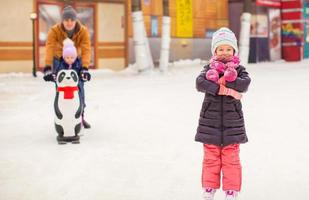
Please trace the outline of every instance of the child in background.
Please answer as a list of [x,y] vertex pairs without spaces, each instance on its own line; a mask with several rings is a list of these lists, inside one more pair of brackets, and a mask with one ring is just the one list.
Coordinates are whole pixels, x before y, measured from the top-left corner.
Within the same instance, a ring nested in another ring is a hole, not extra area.
[[79,91],[81,102],[82,100],[83,105],[82,120],[82,124],[85,128],[89,128],[91,127],[89,123],[84,119],[84,110],[86,106],[85,101],[84,81],[90,81],[91,77],[90,72],[89,74],[88,69],[83,69],[81,63],[80,59],[77,56],[77,51],[74,45],[74,42],[68,38],[63,41],[63,55],[61,60],[60,61],[60,69],[56,70],[59,71],[63,69],[74,69],[80,76],[80,80],[78,85],[80,92]]
[[62,56],[59,61],[58,65],[54,66],[53,72],[51,72],[55,80],[56,75],[60,70],[67,69],[71,69],[75,70],[80,77],[80,79],[78,84],[79,92],[80,90],[79,95],[83,105],[82,120],[82,124],[84,128],[91,128],[90,124],[84,119],[84,115],[85,101],[84,82],[86,81],[90,81],[91,77],[91,75],[88,71],[88,69],[86,69],[82,68],[81,60],[78,58],[77,53],[76,47],[74,46],[74,42],[70,39],[68,38],[63,41],[63,45]]
[[202,183],[204,200],[213,200],[216,190],[220,188],[221,176],[221,170],[223,175],[222,183],[226,196],[226,200],[235,200],[241,188],[242,172],[239,156],[239,145],[248,141],[246,133],[241,101],[242,93],[247,90],[251,80],[245,68],[239,64],[237,40],[233,32],[227,28],[221,28],[214,33],[212,40],[211,51],[213,56],[209,65],[205,66],[203,70],[196,80],[196,87],[198,91],[205,93],[205,96],[200,114],[199,123],[195,140],[203,143],[204,150],[204,154],[202,174]]

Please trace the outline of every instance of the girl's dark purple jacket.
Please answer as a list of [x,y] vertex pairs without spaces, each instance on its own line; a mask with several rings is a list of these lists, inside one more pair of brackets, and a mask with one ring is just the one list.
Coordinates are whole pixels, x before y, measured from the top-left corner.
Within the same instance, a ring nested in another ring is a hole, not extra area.
[[[213,82],[206,79],[205,74],[210,68],[207,64],[196,80],[196,87],[198,91],[205,93],[203,104],[200,113],[199,123],[195,140],[207,144],[213,144],[219,146],[225,146],[230,144],[239,143],[246,143],[248,140],[246,133],[242,108],[242,105],[240,101],[230,96],[218,95],[217,94],[219,90],[219,85]],[[246,92],[251,81],[251,80],[247,71],[242,65],[237,68],[238,75],[237,79],[232,82],[226,82],[226,87],[233,89],[239,92]]]

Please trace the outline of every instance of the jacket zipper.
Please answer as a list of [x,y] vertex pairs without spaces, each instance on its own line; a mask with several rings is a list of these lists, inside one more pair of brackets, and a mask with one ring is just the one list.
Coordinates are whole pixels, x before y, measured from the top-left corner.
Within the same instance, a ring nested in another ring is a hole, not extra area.
[[223,99],[224,99],[222,95],[221,97],[221,146],[223,146]]

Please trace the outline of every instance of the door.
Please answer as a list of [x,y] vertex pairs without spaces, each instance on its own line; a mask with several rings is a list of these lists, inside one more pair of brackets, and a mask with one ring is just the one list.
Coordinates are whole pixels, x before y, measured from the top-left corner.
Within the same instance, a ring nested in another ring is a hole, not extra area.
[[111,3],[107,2],[105,3],[99,3],[97,7],[98,17],[98,52],[99,68],[106,68],[114,70],[120,70],[125,68],[126,62],[126,36],[125,31],[126,27],[125,16],[125,3]]
[[[37,1],[38,25],[37,31],[36,32],[37,36],[37,40],[36,49],[38,49],[36,56],[39,64],[39,68],[43,68],[45,65],[45,44],[47,39],[47,35],[50,28],[57,23],[61,22],[61,16],[62,10],[65,4],[57,1],[53,2],[40,0],[41,1]],[[96,49],[95,43],[96,45],[95,36],[95,4],[75,3],[72,6],[76,9],[77,13],[77,17],[79,21],[87,27],[90,34],[91,42],[92,55],[91,56],[91,63],[89,67],[94,68],[96,65],[96,52],[95,47]]]

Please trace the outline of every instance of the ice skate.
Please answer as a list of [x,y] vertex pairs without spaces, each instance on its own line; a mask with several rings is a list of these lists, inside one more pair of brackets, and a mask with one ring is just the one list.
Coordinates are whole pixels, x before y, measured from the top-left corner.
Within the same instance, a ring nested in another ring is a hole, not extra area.
[[230,190],[226,191],[226,196],[225,200],[237,200],[237,198],[238,192],[234,190]]
[[216,189],[210,188],[205,188],[203,192],[203,200],[214,200],[214,194],[215,196]]

